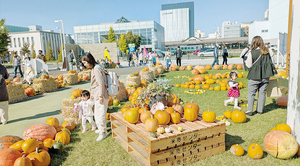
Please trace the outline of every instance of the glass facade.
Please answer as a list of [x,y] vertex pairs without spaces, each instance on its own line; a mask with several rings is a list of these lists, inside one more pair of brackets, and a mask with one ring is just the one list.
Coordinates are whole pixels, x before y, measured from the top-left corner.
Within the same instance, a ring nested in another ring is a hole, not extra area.
[[27,27],[16,26],[10,25],[5,25],[5,29],[6,27],[8,29],[10,33],[15,32],[24,32],[29,31],[29,28]]
[[103,40],[108,38],[109,30],[111,26],[115,32],[117,36],[117,40],[119,39],[120,35],[121,34],[125,34],[130,31],[134,34],[140,35],[141,39],[141,47],[146,46],[146,48],[159,49],[161,49],[165,47],[164,40],[164,28],[159,24],[154,21],[144,21],[140,22],[136,21],[130,21],[132,22],[121,23],[123,22],[113,23],[107,23],[98,25],[78,26],[74,26],[74,33],[75,43],[78,44],[87,44],[102,43]]

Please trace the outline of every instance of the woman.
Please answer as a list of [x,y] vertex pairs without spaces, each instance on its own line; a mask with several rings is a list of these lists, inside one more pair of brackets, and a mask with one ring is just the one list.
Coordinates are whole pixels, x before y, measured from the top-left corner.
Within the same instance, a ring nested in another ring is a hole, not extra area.
[[260,36],[255,36],[252,40],[252,42],[250,48],[252,56],[252,59],[253,65],[249,70],[248,77],[247,75],[248,83],[248,110],[245,114],[252,116],[253,112],[254,99],[257,91],[258,91],[257,108],[256,112],[262,114],[264,109],[266,94],[266,90],[269,83],[269,77],[273,76],[274,74],[271,64],[271,59],[268,48],[266,48],[262,39]]
[[140,64],[138,65],[142,66],[143,64],[143,55],[142,50],[140,53],[139,51],[138,57]]
[[224,64],[227,65],[227,56],[228,58],[227,46],[225,46],[223,50],[223,55],[222,53],[223,59],[223,66]]
[[157,55],[155,50],[152,55],[153,65],[156,65],[156,59]]
[[165,54],[166,67],[166,71],[167,69],[168,71],[171,64],[171,53],[169,48],[168,48],[166,53]]
[[9,77],[9,75],[5,67],[1,64],[0,65],[0,121],[3,125],[7,123],[8,119],[8,110],[9,102],[8,104],[9,98],[6,85],[5,79],[8,79]]
[[95,121],[98,128],[98,130],[96,130],[96,133],[99,133],[99,137],[95,141],[100,141],[104,139],[107,135],[106,124],[106,118],[108,103],[109,95],[108,97],[108,92],[106,88],[107,87],[106,72],[98,65],[93,56],[89,53],[84,53],[81,58],[82,62],[84,68],[91,69],[91,100],[94,100],[95,104],[94,113]]

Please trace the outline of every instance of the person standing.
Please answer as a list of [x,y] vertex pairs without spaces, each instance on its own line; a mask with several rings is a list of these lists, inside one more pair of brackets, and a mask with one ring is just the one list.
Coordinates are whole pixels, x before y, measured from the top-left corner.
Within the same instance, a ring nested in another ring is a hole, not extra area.
[[227,46],[225,46],[223,50],[222,57],[223,55],[223,65],[226,64],[224,65],[228,65],[227,62],[228,53],[227,50]]
[[106,76],[107,72],[98,65],[94,58],[92,54],[88,53],[84,53],[81,58],[82,62],[84,68],[89,69],[91,69],[91,94],[90,99],[94,101],[95,105],[94,110],[94,116],[95,120],[98,130],[94,131],[100,134],[96,140],[96,141],[100,141],[106,138],[107,134],[107,128],[106,117],[108,105],[109,95],[108,97],[107,84],[107,80]]
[[218,55],[219,53],[218,49],[219,45],[217,42],[214,48],[214,54],[213,52],[214,56],[214,60],[212,65],[212,69],[213,68],[215,64],[219,65]]
[[69,64],[68,62],[69,66],[69,70],[73,70],[73,65],[74,55],[72,51],[70,49],[68,55]]
[[129,52],[127,56],[127,59],[129,67],[130,67],[130,65],[132,58],[131,52]]
[[171,53],[169,48],[168,48],[166,53],[165,54],[166,68],[167,72],[168,71],[171,64]]
[[155,50],[152,55],[153,65],[156,65],[156,61],[157,55]]
[[179,45],[175,53],[177,66],[181,66],[182,50],[181,51],[180,47]]
[[21,70],[21,60],[20,56],[17,55],[17,52],[14,52],[13,62],[14,68],[14,78],[17,77],[17,70],[18,68],[21,76],[22,79],[23,75],[23,74]]
[[248,68],[245,64],[245,62],[244,62],[247,58],[246,54],[247,54],[249,50],[250,52],[250,44],[247,44],[247,47],[243,49],[240,55],[240,59],[241,57],[243,59],[243,63],[245,71],[249,70],[248,69]]
[[37,59],[41,59],[42,61],[42,50],[39,50],[38,53],[35,58]]
[[269,83],[269,77],[273,76],[274,74],[271,64],[272,61],[269,52],[268,48],[264,45],[264,43],[263,39],[259,36],[255,36],[252,40],[250,48],[252,56],[252,60],[253,64],[251,68],[249,68],[249,72],[247,77],[248,81],[248,112],[247,110],[246,114],[251,116],[253,113],[254,99],[256,95],[256,93],[258,90],[257,108],[256,112],[262,114],[264,108],[266,95],[266,91]]
[[140,65],[141,67],[143,64],[143,55],[142,50],[138,55],[138,57]]
[[9,77],[9,75],[5,67],[1,64],[0,65],[0,118],[1,122],[3,125],[7,123],[8,119],[8,104],[9,98],[6,85],[5,79],[8,79]]

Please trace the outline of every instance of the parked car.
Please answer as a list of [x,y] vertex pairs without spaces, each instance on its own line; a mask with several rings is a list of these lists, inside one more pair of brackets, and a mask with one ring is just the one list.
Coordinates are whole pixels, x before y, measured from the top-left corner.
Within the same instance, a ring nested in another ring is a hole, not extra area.
[[158,56],[159,58],[160,56],[160,58],[165,56],[165,55],[162,51],[158,50],[156,50],[156,52]]
[[207,49],[203,51],[199,51],[197,54],[197,56],[200,56],[200,58],[206,57],[210,57],[214,56],[214,49]]

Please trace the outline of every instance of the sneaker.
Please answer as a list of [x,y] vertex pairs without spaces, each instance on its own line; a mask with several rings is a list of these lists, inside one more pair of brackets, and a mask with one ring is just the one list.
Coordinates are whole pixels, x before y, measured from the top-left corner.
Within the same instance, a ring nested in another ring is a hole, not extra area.
[[106,138],[107,134],[107,132],[103,133],[100,133],[98,139],[97,137],[96,141],[100,141]]
[[227,106],[227,103],[225,99],[224,104],[224,106]]
[[88,130],[86,129],[84,129],[83,128],[82,133],[84,133]]
[[252,111],[248,111],[244,113],[250,116],[254,115],[253,114],[253,112]]
[[93,131],[96,130],[96,126],[93,126],[91,130]]
[[95,130],[95,133],[100,133],[100,132],[99,128],[98,130]]
[[235,106],[234,105],[234,109],[242,110],[241,109],[241,107]]

